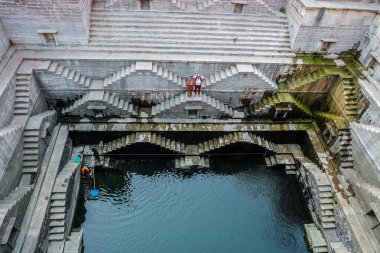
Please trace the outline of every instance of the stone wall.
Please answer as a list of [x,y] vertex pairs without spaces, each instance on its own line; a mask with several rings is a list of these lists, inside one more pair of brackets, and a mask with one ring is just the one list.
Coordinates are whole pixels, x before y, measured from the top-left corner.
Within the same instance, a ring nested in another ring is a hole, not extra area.
[[[10,84],[10,85],[5,86],[2,92],[0,92],[0,128],[1,128],[9,124],[10,120],[12,119],[14,106],[15,100],[15,86]],[[10,83],[14,83],[13,79]]]
[[371,103],[360,119],[360,123],[367,124],[373,124],[379,126],[380,126],[380,117],[379,108],[377,107],[372,103]]
[[352,150],[354,161],[355,167],[357,172],[362,178],[375,185],[380,185],[380,171],[379,148],[380,146],[378,141],[380,137],[380,128],[377,128],[377,130],[372,131],[371,128],[375,128],[370,126],[355,123],[351,123]]
[[37,32],[38,29],[54,29],[57,33],[56,37],[59,44],[86,44],[89,30],[89,17],[91,4],[91,0],[66,0],[62,1],[48,0],[42,0],[37,2],[32,0],[21,1],[5,0],[0,2],[0,18],[6,32],[13,44],[42,44],[42,40],[40,36]]
[[10,46],[10,40],[9,42],[8,37],[0,21],[0,62],[1,60],[3,55],[6,53]]
[[32,77],[30,83],[29,95],[30,103],[32,106],[31,111],[31,115],[34,115],[42,112],[46,110],[47,110],[47,105],[45,97],[35,76],[36,75],[32,75]]
[[23,154],[22,152],[23,148],[23,140],[24,139],[20,138],[22,132],[22,128],[14,128],[14,130],[9,131],[10,127],[5,129],[1,129],[0,132],[0,183],[0,199],[2,199],[9,194],[10,191],[16,187],[20,178],[23,159],[22,160]]
[[365,33],[375,18],[376,12],[369,10],[358,10],[346,8],[347,9],[337,8],[322,8],[305,6],[300,0],[290,0],[288,4],[289,21],[291,40],[291,47],[293,51],[308,52],[316,52],[320,51],[322,45],[322,41],[332,42],[331,46],[327,52],[337,53],[358,47]]

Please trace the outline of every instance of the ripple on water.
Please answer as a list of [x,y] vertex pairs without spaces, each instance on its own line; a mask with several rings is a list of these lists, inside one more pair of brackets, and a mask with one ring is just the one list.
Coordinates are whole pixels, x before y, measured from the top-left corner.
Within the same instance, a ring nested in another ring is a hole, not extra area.
[[[282,212],[281,199],[286,198],[286,186],[284,191],[284,177],[262,166],[250,169],[243,163],[243,168],[231,173],[207,172],[186,176],[168,171],[158,171],[151,173],[126,172],[123,178],[122,171],[119,180],[114,178],[118,175],[111,175],[107,180],[100,175],[97,178],[101,190],[99,200],[86,202],[85,206],[87,210],[84,226],[84,241],[86,253],[109,252],[138,252],[150,253],[193,252],[270,252],[302,253],[307,251],[303,238],[302,224],[299,219],[289,218]],[[226,166],[242,166],[233,164],[226,163]]]

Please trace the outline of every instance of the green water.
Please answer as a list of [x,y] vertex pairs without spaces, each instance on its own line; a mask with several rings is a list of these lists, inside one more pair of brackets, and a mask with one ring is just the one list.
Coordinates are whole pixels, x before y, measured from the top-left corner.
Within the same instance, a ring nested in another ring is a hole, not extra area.
[[[189,175],[185,175],[168,170],[172,165],[170,161],[161,160],[151,161],[129,161],[125,170],[97,174],[97,186],[100,190],[100,198],[96,200],[79,200],[76,222],[84,231],[84,244],[86,253],[123,252],[161,253],[182,252],[271,252],[275,253],[282,252],[308,252],[304,239],[303,224],[311,221],[295,176],[287,176],[282,169],[267,169],[261,159],[233,161],[229,159],[216,161],[211,171]],[[86,194],[83,185],[81,193]]]

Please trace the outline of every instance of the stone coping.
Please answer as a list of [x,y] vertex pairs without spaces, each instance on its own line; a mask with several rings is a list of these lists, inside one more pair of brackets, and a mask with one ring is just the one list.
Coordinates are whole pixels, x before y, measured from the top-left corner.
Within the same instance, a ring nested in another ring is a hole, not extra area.
[[69,131],[131,131],[135,132],[141,131],[145,132],[164,131],[197,131],[201,132],[216,131],[225,132],[248,131],[305,131],[313,129],[314,125],[310,123],[250,123],[216,122],[197,122],[189,120],[186,122],[177,123],[153,122],[149,122],[149,120],[141,120],[133,122],[120,122],[98,123],[67,123]]
[[318,8],[335,9],[345,10],[360,11],[379,12],[380,10],[380,4],[373,3],[373,4],[369,3],[357,2],[335,2],[325,1],[305,0],[297,0],[299,1],[308,9],[315,8],[320,9]]

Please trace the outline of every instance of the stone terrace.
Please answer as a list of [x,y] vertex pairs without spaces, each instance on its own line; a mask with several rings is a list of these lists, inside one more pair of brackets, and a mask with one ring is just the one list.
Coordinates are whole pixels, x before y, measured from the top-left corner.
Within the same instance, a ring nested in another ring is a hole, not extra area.
[[135,53],[153,53],[165,55],[179,54],[192,56],[206,54],[211,57],[253,57],[266,58],[268,62],[290,62],[294,55],[290,50],[288,24],[286,17],[274,15],[240,15],[213,13],[166,12],[144,11],[127,11],[119,9],[108,9],[94,6],[91,13],[89,46],[103,50],[119,51]]

